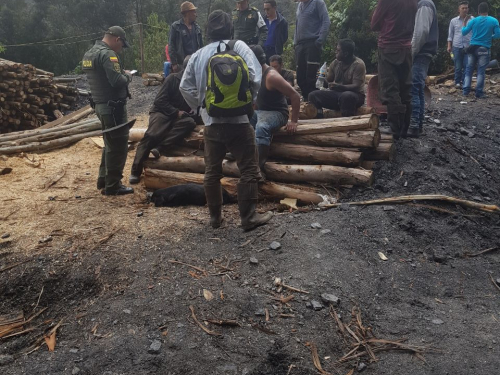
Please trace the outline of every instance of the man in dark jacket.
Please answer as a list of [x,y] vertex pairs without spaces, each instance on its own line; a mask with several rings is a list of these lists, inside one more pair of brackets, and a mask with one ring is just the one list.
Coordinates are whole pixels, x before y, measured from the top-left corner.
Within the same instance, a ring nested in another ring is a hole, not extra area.
[[418,138],[423,129],[423,125],[425,104],[424,90],[429,66],[433,56],[436,55],[438,46],[438,25],[436,8],[432,0],[419,0],[412,43],[413,69],[412,104],[412,113],[411,120],[408,132],[408,137]]
[[388,123],[394,138],[398,140],[401,135],[406,136],[406,131],[410,123],[411,111],[412,63],[411,41],[413,34],[417,4],[417,0],[379,0],[371,21],[371,30],[379,32],[378,43],[378,61],[379,95],[383,104],[387,106],[388,116]]
[[[132,166],[129,181],[132,185],[139,183],[143,168],[143,164],[147,159],[150,152],[158,159],[162,151],[175,144],[186,136],[195,128],[196,124],[192,117],[187,114],[192,111],[185,101],[179,89],[183,73],[183,68],[181,71],[169,75],[164,81],[156,97],[153,105],[150,111],[149,124],[148,128],[143,138],[138,145],[135,157]],[[182,67],[186,66],[190,56],[187,56]]]
[[200,26],[196,22],[197,16],[196,7],[190,2],[185,1],[181,5],[181,10],[182,18],[172,24],[169,37],[169,53],[173,71],[175,72],[181,69],[184,60],[186,56],[191,55],[203,46],[202,34]]
[[284,17],[277,10],[277,5],[275,0],[264,0],[264,7],[265,13],[264,20],[268,30],[267,39],[263,47],[266,54],[267,64],[270,64],[270,57],[274,55],[281,55],[283,51],[283,47],[288,39],[288,23]]

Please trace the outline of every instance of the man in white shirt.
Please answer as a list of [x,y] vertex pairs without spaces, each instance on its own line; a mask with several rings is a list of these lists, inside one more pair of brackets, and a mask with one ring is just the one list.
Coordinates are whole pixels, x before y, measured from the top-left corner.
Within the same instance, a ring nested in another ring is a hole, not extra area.
[[467,1],[461,1],[458,8],[459,12],[459,16],[455,17],[450,21],[448,37],[448,44],[447,49],[448,53],[453,53],[454,66],[455,70],[455,84],[458,89],[462,86],[468,59],[466,51],[470,44],[472,34],[462,35],[462,29],[469,10],[469,6]]
[[[231,36],[231,17],[220,9],[210,13],[207,25],[207,35],[211,42],[193,54],[185,70],[180,86],[180,90],[188,105],[192,108],[201,108],[201,116],[205,125],[204,134],[205,168],[204,187],[210,214],[210,223],[213,228],[220,227],[222,220],[222,190],[220,180],[223,176],[222,169],[222,163],[227,150],[232,153],[236,160],[241,175],[237,188],[241,223],[244,230],[250,230],[266,223],[272,218],[272,213],[259,214],[255,212],[258,196],[258,182],[261,178],[259,171],[254,128],[250,125],[248,115],[229,117],[210,117],[204,105],[207,85],[207,68],[210,58],[217,53],[218,47],[222,51],[226,50]],[[243,41],[236,41],[232,49],[244,60],[248,67],[251,91],[255,103],[262,76],[262,69],[252,50]]]

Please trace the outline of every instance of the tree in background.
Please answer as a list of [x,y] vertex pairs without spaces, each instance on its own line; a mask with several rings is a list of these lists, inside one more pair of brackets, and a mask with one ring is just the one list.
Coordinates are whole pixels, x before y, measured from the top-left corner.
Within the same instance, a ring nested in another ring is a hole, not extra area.
[[[156,14],[158,24],[169,25],[180,18],[180,6],[182,0],[0,0],[0,42],[6,49],[2,55],[6,59],[32,64],[40,68],[62,74],[72,71],[79,63],[84,53],[96,40],[101,38],[107,28],[114,25],[126,27],[127,35],[134,47],[122,54],[126,68],[138,68],[139,27],[130,25],[141,23],[149,23],[149,15]],[[331,62],[334,58],[337,41],[342,38],[352,38],[357,45],[356,54],[365,61],[369,72],[376,71],[377,34],[371,32],[369,27],[372,13],[377,0],[325,0],[332,20],[330,33],[324,49],[323,61]],[[458,0],[434,0],[437,8],[440,35],[438,56],[434,59],[430,69],[430,74],[440,74],[451,67],[451,61],[446,49],[446,43],[449,21],[457,15]],[[286,67],[295,69],[293,42],[297,4],[294,0],[278,0],[278,9],[289,22],[289,40],[285,46],[283,57]],[[144,30],[148,52],[145,60],[153,59],[154,71],[160,70],[164,55],[164,47],[168,43],[167,32],[155,36],[151,28],[145,25]],[[236,6],[234,0],[192,0],[198,8],[198,22],[204,32],[208,13],[218,8],[230,13]],[[489,0],[490,15],[497,17],[500,9],[500,0]],[[492,58],[500,58],[500,41],[495,40],[492,49]],[[263,0],[251,0],[249,4],[263,12]],[[473,15],[477,15],[477,6],[482,0],[469,0]],[[20,47],[9,46],[36,42],[36,44]]]
[[[168,41],[168,37],[169,25],[164,21],[160,21],[158,16],[156,13],[152,13],[147,19],[147,24],[144,25],[144,48],[145,72],[161,72],[163,69],[163,64],[165,60],[165,46]],[[133,48],[135,56],[136,67],[139,68],[141,65],[139,44],[136,37]]]

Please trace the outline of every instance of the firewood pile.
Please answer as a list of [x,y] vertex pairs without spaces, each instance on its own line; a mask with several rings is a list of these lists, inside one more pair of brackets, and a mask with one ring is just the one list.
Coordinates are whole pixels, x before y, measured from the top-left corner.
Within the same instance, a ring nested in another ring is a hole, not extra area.
[[143,75],[142,73],[143,82],[144,86],[159,86],[163,82],[164,78],[162,74],[144,73]]
[[[325,186],[370,186],[373,181],[373,173],[371,169],[374,161],[392,159],[394,148],[392,136],[381,134],[378,128],[379,124],[378,116],[374,114],[353,117],[309,120],[300,121],[296,134],[290,135],[283,128],[274,136],[270,151],[270,157],[265,167],[267,182],[258,185],[263,198],[274,199],[292,198],[303,204],[327,204],[333,201]],[[190,183],[202,184],[205,170],[203,155],[203,127],[199,125],[181,145],[171,148],[167,156],[163,156],[156,160],[150,159],[146,164],[144,183],[147,188],[158,189],[181,184]],[[239,172],[235,161],[224,160],[222,185],[231,194],[236,195],[236,185]],[[144,129],[131,129],[130,141],[139,141],[144,134]]]
[[101,123],[96,117],[84,119],[95,111],[89,106],[87,106],[35,129],[13,132],[4,134],[0,134],[0,155],[7,155],[34,152],[40,153],[54,149],[68,146],[82,139],[101,135]]
[[77,101],[79,92],[76,88],[70,85],[75,81],[62,82],[55,78],[53,73],[41,70],[29,64],[23,64],[0,59],[0,134],[19,130],[36,128],[54,119],[62,116],[61,110],[70,110]]

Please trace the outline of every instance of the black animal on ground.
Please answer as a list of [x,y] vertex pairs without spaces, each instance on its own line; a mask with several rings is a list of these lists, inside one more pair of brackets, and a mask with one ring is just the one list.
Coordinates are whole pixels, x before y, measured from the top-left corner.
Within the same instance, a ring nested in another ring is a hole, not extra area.
[[[154,203],[156,207],[173,207],[193,205],[202,206],[206,205],[207,202],[203,186],[196,184],[184,184],[182,185],[178,185],[154,191],[152,194],[148,193],[148,201]],[[234,201],[225,189],[223,189],[223,204],[231,203]]]

